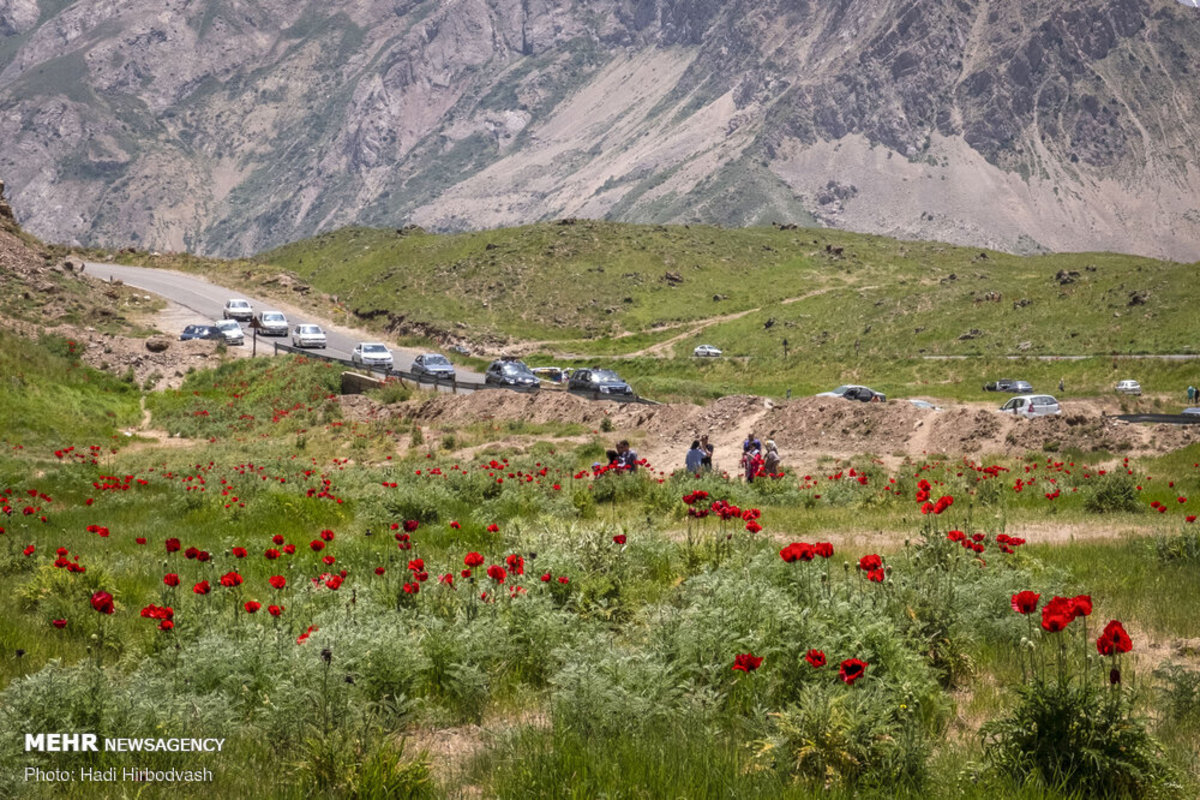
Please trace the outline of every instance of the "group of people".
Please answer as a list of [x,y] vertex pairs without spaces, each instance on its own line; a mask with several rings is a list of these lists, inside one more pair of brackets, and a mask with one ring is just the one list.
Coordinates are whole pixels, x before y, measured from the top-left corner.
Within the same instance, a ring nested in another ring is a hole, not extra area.
[[[781,460],[776,443],[768,438],[765,449],[761,440],[751,431],[743,443],[740,467],[747,482],[751,482],[757,477],[778,474]],[[714,447],[705,435],[694,440],[685,457],[685,467],[688,472],[694,474],[712,470]]]
[[772,439],[767,439],[765,450],[761,441],[752,430],[742,445],[743,449],[741,465],[746,481],[751,483],[757,477],[777,475],[781,460],[776,443]]
[[[608,462],[608,467],[632,472],[636,472],[638,468],[638,457],[636,452],[632,449],[628,440],[623,439],[616,443],[616,449],[605,451]],[[598,466],[593,464],[594,468]]]

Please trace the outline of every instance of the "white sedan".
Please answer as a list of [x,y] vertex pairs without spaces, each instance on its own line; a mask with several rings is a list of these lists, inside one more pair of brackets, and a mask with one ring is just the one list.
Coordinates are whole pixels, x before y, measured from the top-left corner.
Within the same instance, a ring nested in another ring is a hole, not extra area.
[[326,334],[320,326],[313,324],[297,324],[292,332],[292,343],[294,347],[326,348],[327,344]]
[[710,345],[700,345],[695,348],[693,352],[693,357],[719,357],[722,355],[722,351],[714,346]]
[[353,364],[369,367],[376,367],[388,370],[393,368],[393,359],[392,355],[386,346],[380,343],[358,343],[352,352],[351,359]]

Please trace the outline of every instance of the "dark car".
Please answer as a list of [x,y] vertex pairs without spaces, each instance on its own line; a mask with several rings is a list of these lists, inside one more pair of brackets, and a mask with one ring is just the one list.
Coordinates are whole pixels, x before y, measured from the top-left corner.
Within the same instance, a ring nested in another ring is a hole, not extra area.
[[427,376],[434,379],[444,379],[449,380],[455,377],[455,369],[453,365],[445,356],[435,353],[425,353],[417,356],[412,363],[411,372],[418,376]]
[[1017,394],[1028,394],[1034,392],[1030,383],[1026,381],[1010,379],[1001,379],[996,381],[988,383],[983,386],[984,391],[1006,392]]
[[224,333],[214,325],[202,324],[193,324],[185,327],[179,338],[182,341],[197,339],[218,340],[223,341],[225,337]]
[[498,360],[492,362],[485,372],[484,382],[487,385],[521,389],[537,389],[539,385],[538,379],[524,362],[514,360]]
[[615,394],[633,396],[633,391],[629,384],[624,381],[612,370],[596,368],[574,369],[569,379],[568,388],[572,390],[579,390],[604,394]]

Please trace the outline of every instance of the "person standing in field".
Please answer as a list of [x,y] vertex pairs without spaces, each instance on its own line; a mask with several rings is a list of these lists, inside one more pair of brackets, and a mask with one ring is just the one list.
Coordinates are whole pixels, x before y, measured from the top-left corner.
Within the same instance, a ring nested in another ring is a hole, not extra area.
[[700,436],[699,440],[701,449],[705,452],[702,462],[702,467],[707,471],[713,470],[713,456],[715,448],[709,441],[707,433]]
[[701,448],[701,444],[699,439],[693,441],[692,445],[685,457],[685,465],[687,472],[694,475],[698,475],[703,469],[703,462],[706,452]]

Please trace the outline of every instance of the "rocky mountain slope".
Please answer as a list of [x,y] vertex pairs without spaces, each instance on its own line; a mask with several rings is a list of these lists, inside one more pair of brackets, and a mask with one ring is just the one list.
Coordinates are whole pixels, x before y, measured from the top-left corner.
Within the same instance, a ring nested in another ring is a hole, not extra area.
[[0,163],[28,229],[48,239],[233,255],[248,253],[347,223],[455,229],[508,225],[567,215],[642,221],[820,224],[1015,250],[1109,249],[1186,260],[1200,259],[1200,97],[1194,88],[1200,45],[1200,13],[1171,0],[1001,0],[690,0],[346,0],[301,4],[267,0],[125,0],[6,0],[0,6]]

